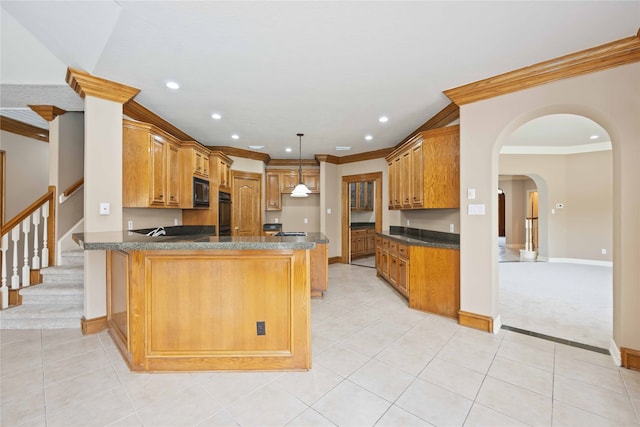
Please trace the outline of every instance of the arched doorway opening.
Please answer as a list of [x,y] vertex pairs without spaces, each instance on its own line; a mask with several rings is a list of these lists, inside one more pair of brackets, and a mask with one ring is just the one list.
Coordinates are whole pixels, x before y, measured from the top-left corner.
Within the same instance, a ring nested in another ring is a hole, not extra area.
[[[522,223],[517,226],[524,233],[512,235],[511,245],[537,251],[535,258],[518,260],[539,262],[498,263],[499,286],[498,299],[502,322],[506,326],[603,349],[608,348],[612,335],[613,303],[612,259],[610,252],[612,245],[613,183],[611,143],[607,132],[595,122],[585,117],[571,114],[552,114],[538,117],[523,124],[506,138],[499,155],[499,185],[503,190],[509,187],[504,177],[524,177],[534,184],[525,186],[518,209],[524,211]],[[506,241],[509,242],[509,226],[506,220]]]

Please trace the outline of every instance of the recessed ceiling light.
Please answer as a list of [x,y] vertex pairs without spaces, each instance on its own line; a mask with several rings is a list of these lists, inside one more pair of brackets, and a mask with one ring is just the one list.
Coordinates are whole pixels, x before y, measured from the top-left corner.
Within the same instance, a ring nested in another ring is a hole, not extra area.
[[178,83],[173,81],[167,81],[166,84],[167,87],[171,89],[179,89],[179,87],[180,87]]
[[288,147],[284,149],[286,150],[285,151],[289,153],[290,152],[292,152],[292,148]]
[[234,134],[230,136],[233,137],[231,138],[235,140],[239,139],[239,135],[235,134]]
[[590,138],[590,139],[594,140],[592,139],[597,139],[600,137],[597,135],[591,135]]
[[251,149],[258,150],[258,149],[262,149],[265,147],[262,145],[249,145],[248,147]]
[[370,135],[366,135],[365,138],[365,140],[370,141],[374,138]]
[[218,113],[215,113],[211,114],[211,117],[215,120],[219,120],[221,119],[221,115]]
[[337,146],[335,147],[336,151],[346,151],[351,150],[351,147],[349,146]]
[[379,118],[379,122],[384,123],[388,122],[389,118],[386,116],[382,116]]

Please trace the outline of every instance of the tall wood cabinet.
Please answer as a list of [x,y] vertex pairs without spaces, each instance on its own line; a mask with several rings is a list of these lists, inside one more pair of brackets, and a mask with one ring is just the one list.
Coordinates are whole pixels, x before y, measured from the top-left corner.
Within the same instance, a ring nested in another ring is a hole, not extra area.
[[125,120],[123,124],[123,207],[164,207],[179,208],[181,204],[181,174],[180,141],[152,125],[133,121]]
[[387,156],[389,187],[389,209],[459,208],[459,126],[450,126],[418,133],[417,135]]

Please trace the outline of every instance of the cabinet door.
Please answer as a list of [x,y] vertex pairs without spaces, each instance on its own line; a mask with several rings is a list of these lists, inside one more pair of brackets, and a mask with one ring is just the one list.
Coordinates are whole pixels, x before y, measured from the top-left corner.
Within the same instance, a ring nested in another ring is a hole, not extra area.
[[382,276],[382,262],[383,258],[382,251],[382,246],[376,246],[375,251],[375,258],[377,274]]
[[358,183],[354,182],[349,183],[350,204],[350,208],[355,210],[358,206],[357,193],[357,184]]
[[401,293],[408,298],[409,296],[409,260],[402,257],[398,257],[397,266],[397,280],[396,284],[399,291]]
[[381,274],[384,278],[389,279],[389,260],[390,256],[388,248],[385,249],[383,245],[382,251],[381,264]]
[[375,233],[373,229],[367,229],[366,236],[366,248],[365,250],[367,254],[371,254],[375,253]]
[[398,283],[398,257],[397,253],[390,252],[389,255],[389,278],[388,276],[389,281],[393,286],[397,288],[398,286],[397,281]]
[[413,195],[413,191],[412,186],[413,181],[411,173],[412,173],[411,162],[411,152],[410,150],[403,153],[400,158],[400,180],[401,202],[402,208],[411,208],[411,204]]
[[309,189],[313,193],[320,193],[319,176],[319,170],[306,170],[308,171],[302,170],[302,178],[303,182]]
[[388,162],[388,196],[389,194],[388,207],[390,209],[395,209],[394,203],[396,196],[395,190],[396,188],[395,164],[393,160]]
[[394,192],[395,196],[394,201],[394,209],[402,209],[402,199],[401,201],[402,193],[402,186],[403,184],[401,178],[401,157],[399,156],[394,159],[394,177],[395,187]]
[[158,140],[151,135],[150,138],[151,171],[150,172],[151,176],[150,185],[151,183],[150,193],[151,197],[150,201],[150,205],[159,206],[165,206],[165,193],[166,171],[166,163],[164,153],[164,142]]
[[299,182],[299,176],[298,171],[293,171],[289,172],[283,172],[281,175],[281,189],[282,193],[291,193],[296,186]]
[[180,165],[179,146],[172,144],[167,144],[166,147],[167,162],[166,177],[166,192],[168,195],[166,199],[166,206],[179,206],[180,202],[180,190],[181,182]]
[[422,141],[418,141],[411,149],[411,165],[412,169],[411,173],[412,177],[412,195],[411,206],[414,208],[418,208],[423,207],[424,193],[424,165],[423,146]]
[[266,179],[266,210],[281,210],[281,202],[280,181],[280,177],[279,173],[267,172]]

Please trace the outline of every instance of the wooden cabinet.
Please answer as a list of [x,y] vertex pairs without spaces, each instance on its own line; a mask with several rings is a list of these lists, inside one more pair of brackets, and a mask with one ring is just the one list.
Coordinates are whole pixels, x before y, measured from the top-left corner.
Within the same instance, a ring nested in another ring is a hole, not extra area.
[[215,152],[216,166],[216,175],[218,180],[219,190],[224,191],[230,192],[232,184],[231,181],[231,167],[232,161],[227,156],[219,152]]
[[266,180],[266,192],[265,197],[266,209],[267,211],[274,210],[278,211],[282,209],[281,205],[280,178],[280,174],[271,172],[267,172],[265,180]]
[[180,142],[172,136],[151,125],[124,119],[123,124],[123,207],[180,207],[181,184]]
[[[266,171],[266,180],[265,209],[268,211],[276,211],[282,209],[282,194],[290,194],[299,182],[299,174],[297,169],[271,169]],[[319,177],[320,179],[319,169],[303,169],[302,174],[303,183],[310,189],[312,194],[320,192]]]
[[389,209],[455,208],[459,208],[459,126],[451,126],[419,133],[413,138],[393,152],[387,157],[389,186]]
[[365,252],[369,255],[374,254],[375,252],[375,231],[373,228],[369,228],[367,229],[366,230],[366,237]]
[[404,244],[385,237],[376,236],[376,264],[377,274],[385,279],[401,294],[409,300],[409,307],[423,311],[456,318],[460,307],[460,264],[459,249],[438,248]]
[[352,211],[373,211],[373,181],[364,181],[362,182],[353,182],[349,183],[350,199],[350,206]]
[[351,229],[351,257],[367,256],[375,254],[375,230],[372,228],[362,228],[360,229]]

